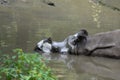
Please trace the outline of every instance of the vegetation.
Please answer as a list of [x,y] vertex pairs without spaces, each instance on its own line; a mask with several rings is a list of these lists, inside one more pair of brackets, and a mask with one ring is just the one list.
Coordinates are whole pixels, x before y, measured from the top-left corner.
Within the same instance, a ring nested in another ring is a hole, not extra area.
[[13,56],[7,55],[2,56],[0,65],[0,80],[57,80],[57,79],[54,75],[50,68],[46,66],[46,60],[38,54],[26,53],[23,52],[22,49],[17,49],[13,50],[14,53],[18,53],[17,54]]

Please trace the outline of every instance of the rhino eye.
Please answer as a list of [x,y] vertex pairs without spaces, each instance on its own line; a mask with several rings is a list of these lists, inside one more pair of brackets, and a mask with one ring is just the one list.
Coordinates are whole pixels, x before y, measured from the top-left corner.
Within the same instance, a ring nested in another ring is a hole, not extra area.
[[41,45],[41,50],[43,47],[43,45]]
[[78,40],[77,39],[73,41],[72,44],[75,45],[77,44]]

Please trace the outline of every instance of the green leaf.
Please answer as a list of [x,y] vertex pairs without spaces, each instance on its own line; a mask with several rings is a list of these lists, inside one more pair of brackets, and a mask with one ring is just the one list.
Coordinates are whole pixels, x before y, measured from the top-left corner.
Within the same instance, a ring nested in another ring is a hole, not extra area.
[[3,58],[2,60],[1,58],[1,62],[2,62],[0,66],[1,66],[0,69],[0,75],[3,74],[4,74],[4,76],[0,76],[1,80],[5,78],[2,77],[6,77],[7,80],[57,80],[52,73],[52,70],[47,66],[46,65],[46,61],[43,57],[38,54],[32,53],[26,53],[21,50],[23,49],[15,49],[12,51],[18,54],[12,56],[12,57],[8,55],[4,55]]
[[12,56],[12,59],[15,59],[16,57],[17,56]]

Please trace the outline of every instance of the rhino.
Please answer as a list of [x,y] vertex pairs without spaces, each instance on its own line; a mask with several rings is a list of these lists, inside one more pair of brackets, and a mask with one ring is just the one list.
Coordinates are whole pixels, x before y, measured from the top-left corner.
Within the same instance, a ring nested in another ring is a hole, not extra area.
[[112,31],[98,33],[93,35],[88,35],[87,37],[87,41],[83,43],[79,43],[79,42],[76,44],[74,49],[70,49],[69,52],[69,54],[78,55],[94,56],[98,56],[112,58],[120,59],[120,29]]

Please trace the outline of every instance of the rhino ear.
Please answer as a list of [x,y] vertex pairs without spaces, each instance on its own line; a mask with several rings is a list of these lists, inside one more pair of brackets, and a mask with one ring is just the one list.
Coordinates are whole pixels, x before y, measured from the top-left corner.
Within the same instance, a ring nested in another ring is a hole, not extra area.
[[88,31],[86,29],[82,29],[80,30],[83,34],[84,35],[88,36]]
[[49,43],[52,43],[52,40],[50,36],[48,39],[47,39]]

